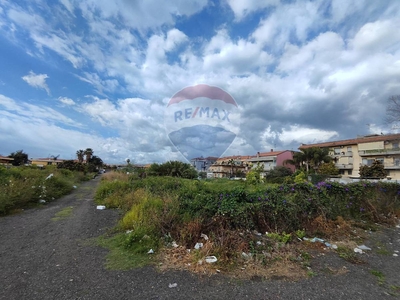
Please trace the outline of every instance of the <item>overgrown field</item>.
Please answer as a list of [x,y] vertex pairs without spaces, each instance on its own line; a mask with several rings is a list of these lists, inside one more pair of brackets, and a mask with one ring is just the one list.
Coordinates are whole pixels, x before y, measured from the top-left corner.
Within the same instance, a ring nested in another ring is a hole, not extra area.
[[375,223],[393,224],[400,215],[400,185],[392,183],[382,182],[377,183],[361,182],[346,185],[330,182],[321,182],[315,185],[309,183],[274,185],[249,185],[241,181],[218,180],[210,181],[189,180],[169,177],[151,177],[143,179],[135,179],[131,176],[115,172],[104,175],[96,195],[97,203],[122,209],[124,214],[118,225],[119,234],[112,238],[115,247],[115,240],[127,253],[141,255],[144,260],[149,260],[148,250],[152,249],[161,256],[156,257],[166,265],[177,265],[177,259],[184,263],[189,269],[205,269],[211,266],[204,261],[207,256],[216,256],[217,262],[211,265],[218,269],[228,270],[238,266],[238,262],[254,261],[262,267],[275,262],[299,259],[305,261],[308,254],[299,248],[290,247],[305,236],[323,238],[327,240],[338,240],[348,238],[354,231],[354,226],[364,229],[370,228]]
[[[94,174],[86,175],[82,172],[72,171],[61,169],[57,169],[54,167],[47,167],[43,170],[35,167],[15,167],[8,169],[0,166],[0,215],[5,215],[17,209],[29,207],[40,202],[49,202],[71,192],[74,186],[82,181],[93,177]],[[48,175],[53,174],[52,177]]]

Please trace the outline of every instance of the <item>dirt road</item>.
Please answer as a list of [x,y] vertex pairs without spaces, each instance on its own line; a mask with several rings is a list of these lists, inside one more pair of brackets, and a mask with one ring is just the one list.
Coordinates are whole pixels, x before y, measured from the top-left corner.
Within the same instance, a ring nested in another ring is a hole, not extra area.
[[[243,281],[227,278],[220,274],[210,277],[201,277],[184,272],[172,271],[162,273],[151,267],[125,271],[111,271],[104,268],[105,257],[108,251],[86,241],[102,234],[115,225],[119,215],[118,210],[97,210],[93,200],[93,196],[99,177],[82,185],[71,194],[41,208],[27,210],[19,214],[0,218],[0,299],[196,299],[371,299],[394,298],[400,291],[400,257],[393,256],[394,251],[400,250],[400,229],[396,228],[374,234],[369,242],[373,249],[371,253],[363,254],[363,258],[367,263],[363,265],[352,265],[331,252],[312,260],[312,267],[315,276],[298,282],[289,282],[282,280],[265,281],[261,280]],[[328,270],[346,269],[347,273],[335,275]],[[377,274],[383,273],[383,280],[379,285]],[[378,253],[378,245],[386,250]],[[170,288],[171,283],[176,283],[178,287]]]

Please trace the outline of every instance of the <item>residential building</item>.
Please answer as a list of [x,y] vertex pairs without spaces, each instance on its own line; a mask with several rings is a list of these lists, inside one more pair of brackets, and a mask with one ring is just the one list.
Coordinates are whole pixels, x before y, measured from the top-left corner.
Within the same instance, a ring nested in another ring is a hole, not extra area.
[[270,152],[261,152],[263,153],[258,152],[257,155],[253,156],[246,161],[249,163],[251,163],[253,168],[259,166],[263,166],[263,171],[260,175],[263,177],[270,171],[274,169],[275,167],[279,166],[283,166],[289,168],[293,173],[295,170],[295,166],[284,163],[288,160],[293,160],[293,151],[288,150],[278,151],[274,151],[272,148]]
[[300,150],[311,147],[328,148],[329,150],[329,154],[332,158],[341,175],[345,177],[359,177],[360,166],[367,165],[371,165],[373,161],[378,160],[383,164],[388,176],[393,179],[400,180],[400,134],[392,134],[388,135],[370,135],[358,137],[354,139],[343,140],[328,142],[313,144],[302,144],[299,148]]
[[251,169],[261,165],[263,169],[261,176],[264,177],[266,173],[272,170],[278,166],[284,166],[290,169],[294,172],[295,170],[295,166],[289,164],[285,164],[286,160],[293,160],[293,152],[288,150],[278,151],[273,151],[272,148],[270,152],[258,152],[257,155],[247,156],[231,156],[219,158],[208,170],[213,173],[213,178],[234,177],[239,175],[244,176]]
[[34,159],[30,159],[32,165],[37,165],[38,167],[42,167],[50,165],[56,165],[56,166],[64,161],[64,159],[52,158],[38,158]]
[[12,163],[14,160],[14,158],[7,157],[0,155],[0,165],[12,165]]
[[229,156],[225,157],[217,158],[216,162],[209,167],[209,172],[212,173],[214,178],[226,178],[246,176],[244,175],[249,171],[250,165],[247,161],[252,156]]
[[201,157],[197,157],[199,158],[194,158],[190,160],[191,165],[199,172],[206,172],[212,164],[213,164],[217,161],[218,157],[207,157],[205,158]]

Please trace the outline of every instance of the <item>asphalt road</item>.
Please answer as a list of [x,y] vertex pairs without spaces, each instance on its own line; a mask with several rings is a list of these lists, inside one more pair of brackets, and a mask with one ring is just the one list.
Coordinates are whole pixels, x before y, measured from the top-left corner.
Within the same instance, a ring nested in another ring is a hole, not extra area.
[[[0,299],[196,299],[377,299],[393,299],[400,294],[400,257],[393,256],[400,248],[400,228],[386,229],[372,235],[368,243],[374,249],[361,257],[368,263],[361,265],[354,265],[343,260],[333,253],[328,253],[312,260],[312,268],[315,273],[314,277],[295,282],[280,280],[251,280],[247,281],[228,278],[221,274],[209,277],[201,277],[182,271],[160,272],[152,267],[123,271],[112,271],[104,268],[107,250],[86,241],[104,233],[115,225],[119,217],[118,210],[97,210],[92,196],[100,178],[96,179],[83,184],[71,194],[41,208],[29,209],[19,214],[0,218]],[[56,213],[68,207],[72,207],[71,215],[54,221]],[[338,275],[333,274],[326,270],[346,268],[347,273]],[[370,274],[372,269],[383,274],[383,284],[378,284],[377,275]],[[384,254],[378,253],[379,247],[386,250]],[[173,289],[168,286],[173,283],[178,284]]]

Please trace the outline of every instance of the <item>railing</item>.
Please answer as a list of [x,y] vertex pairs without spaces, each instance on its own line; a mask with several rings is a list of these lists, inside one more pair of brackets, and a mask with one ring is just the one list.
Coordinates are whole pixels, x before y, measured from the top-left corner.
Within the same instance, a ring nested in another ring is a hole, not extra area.
[[400,148],[394,148],[392,149],[379,149],[363,150],[359,150],[359,155],[382,155],[399,154],[400,152]]
[[335,166],[336,168],[341,169],[353,169],[353,164],[346,164],[336,163]]

